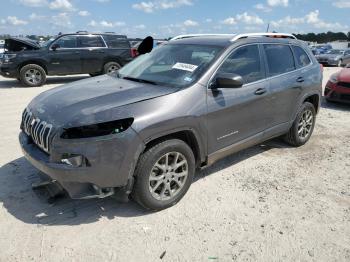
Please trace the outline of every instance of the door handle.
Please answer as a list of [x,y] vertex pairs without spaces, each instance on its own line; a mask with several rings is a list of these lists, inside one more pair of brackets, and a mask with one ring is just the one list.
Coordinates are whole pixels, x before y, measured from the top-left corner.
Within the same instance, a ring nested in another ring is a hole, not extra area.
[[255,92],[254,94],[257,95],[261,95],[267,92],[268,91],[264,88],[258,88]]
[[296,81],[299,83],[300,83],[304,82],[304,78],[302,77],[298,77]]

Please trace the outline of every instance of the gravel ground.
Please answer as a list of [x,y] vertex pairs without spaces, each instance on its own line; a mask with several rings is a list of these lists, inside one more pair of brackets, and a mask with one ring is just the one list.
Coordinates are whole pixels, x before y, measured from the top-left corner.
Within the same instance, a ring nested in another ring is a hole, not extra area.
[[[120,204],[111,199],[77,201],[64,198],[52,204],[48,204],[44,193],[31,191],[31,183],[37,181],[38,171],[23,158],[17,141],[21,112],[33,97],[43,91],[58,85],[86,77],[79,76],[66,78],[58,77],[49,79],[49,84],[40,88],[21,88],[16,81],[0,78],[0,121],[1,125],[0,166],[0,261],[190,261],[350,261],[350,106],[323,103],[314,133],[308,144],[299,148],[292,148],[277,140],[269,141],[226,158],[198,174],[189,191],[182,201],[172,208],[156,213],[145,212],[134,203]],[[325,80],[334,72],[339,68],[325,68]]]

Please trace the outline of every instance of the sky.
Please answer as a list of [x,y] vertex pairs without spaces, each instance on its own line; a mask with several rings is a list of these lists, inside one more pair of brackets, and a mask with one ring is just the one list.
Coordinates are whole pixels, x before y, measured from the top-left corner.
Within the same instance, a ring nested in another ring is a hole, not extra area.
[[125,34],[131,37],[143,37],[149,35],[156,37],[169,37],[186,33],[226,33],[265,32],[268,24],[270,24],[270,31],[297,33],[340,31],[346,32],[350,31],[350,23],[348,18],[350,10],[350,0],[215,0],[107,0],[0,0],[1,5],[0,14],[0,34],[21,35],[34,34],[43,35],[73,32],[80,30],[86,30],[92,32],[115,32],[119,34]]

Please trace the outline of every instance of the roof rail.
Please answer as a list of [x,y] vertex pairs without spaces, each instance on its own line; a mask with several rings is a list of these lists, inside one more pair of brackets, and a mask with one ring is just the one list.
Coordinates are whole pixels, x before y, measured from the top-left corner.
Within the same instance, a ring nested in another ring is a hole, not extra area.
[[234,36],[231,40],[233,42],[243,38],[256,37],[262,37],[279,38],[284,38],[293,39],[297,39],[294,35],[286,33],[248,33],[244,34],[239,34]]
[[233,37],[236,35],[234,34],[182,34],[184,35],[179,35],[170,39],[170,41],[182,39],[187,38],[206,36],[224,36]]

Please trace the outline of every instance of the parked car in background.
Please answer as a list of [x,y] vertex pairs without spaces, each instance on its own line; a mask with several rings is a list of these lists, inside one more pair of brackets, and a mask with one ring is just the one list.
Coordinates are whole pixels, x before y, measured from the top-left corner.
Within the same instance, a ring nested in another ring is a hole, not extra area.
[[[301,146],[309,140],[312,134],[319,109],[322,85],[322,73],[320,65],[305,45],[289,34],[258,33],[235,35],[189,36],[166,43],[154,49],[151,53],[140,56],[116,72],[90,79],[83,80],[45,91],[31,101],[23,113],[19,139],[25,157],[36,167],[62,186],[73,199],[101,198],[113,195],[131,195],[141,206],[151,210],[160,210],[174,205],[185,195],[193,180],[196,169],[205,167],[230,154],[272,138],[282,136],[291,146]],[[144,45],[152,48],[152,38],[150,44]]]
[[5,45],[0,43],[0,54],[3,54],[5,51],[4,46]]
[[325,45],[320,45],[312,46],[311,49],[313,54],[315,55],[319,55],[327,53],[328,51],[332,49],[332,46],[328,44],[323,44]]
[[332,75],[327,83],[325,88],[324,95],[327,101],[331,101],[340,102],[350,103],[350,68],[345,68],[341,70],[341,71],[337,73]]
[[25,86],[42,86],[46,81],[46,75],[61,75],[88,74],[94,76],[115,71],[119,69],[133,59],[135,55],[131,50],[131,46],[126,36],[107,33],[102,33],[92,34],[85,32],[79,32],[72,34],[62,34],[52,39],[41,45],[36,42],[26,38],[10,38],[5,40],[5,47],[6,51],[0,61],[0,74],[5,77],[16,78],[20,80]]
[[340,67],[350,63],[350,49],[344,50],[335,49],[331,49],[324,54],[318,55],[316,55],[316,60],[317,58],[318,62],[324,65],[333,66],[338,66]]

